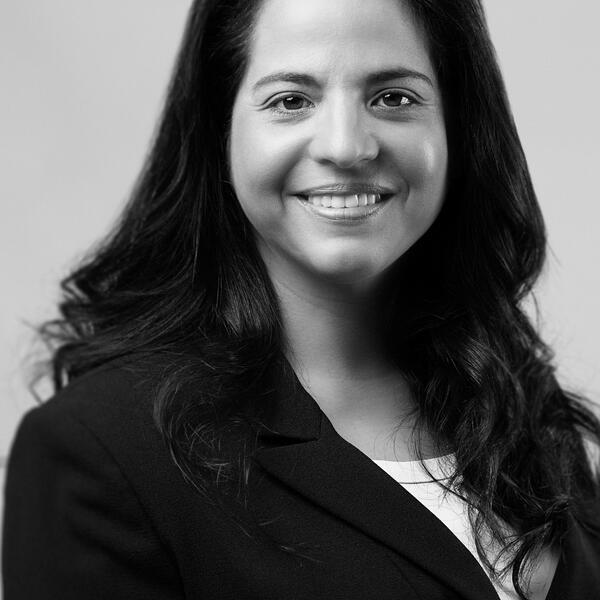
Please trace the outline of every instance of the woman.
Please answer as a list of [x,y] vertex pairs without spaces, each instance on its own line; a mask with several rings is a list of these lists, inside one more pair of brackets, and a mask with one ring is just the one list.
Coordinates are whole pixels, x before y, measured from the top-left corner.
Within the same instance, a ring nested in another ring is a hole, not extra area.
[[156,141],[131,202],[111,237],[64,283],[63,319],[43,331],[56,345],[53,360],[57,396],[24,417],[12,450],[7,481],[3,565],[6,598],[268,598],[587,599],[600,597],[599,483],[591,451],[600,441],[600,425],[581,401],[562,391],[555,378],[550,354],[520,307],[544,264],[544,227],[478,0],[303,0],[214,0],[194,2]]

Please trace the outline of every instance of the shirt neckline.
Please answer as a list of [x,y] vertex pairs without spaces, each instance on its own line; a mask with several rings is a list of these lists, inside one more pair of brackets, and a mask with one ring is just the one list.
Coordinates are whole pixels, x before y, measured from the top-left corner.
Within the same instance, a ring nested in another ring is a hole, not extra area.
[[455,460],[454,454],[448,454],[440,457],[425,459],[422,461],[397,461],[373,459],[373,462],[385,471],[399,483],[404,484],[411,484],[430,483],[433,481],[443,481],[449,479],[454,472]]

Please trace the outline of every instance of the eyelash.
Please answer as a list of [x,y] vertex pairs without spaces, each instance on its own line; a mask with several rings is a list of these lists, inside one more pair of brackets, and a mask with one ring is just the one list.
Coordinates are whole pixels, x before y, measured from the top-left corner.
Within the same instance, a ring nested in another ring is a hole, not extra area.
[[418,103],[416,99],[410,95],[404,92],[397,90],[387,90],[377,95],[375,99],[376,100],[383,98],[386,96],[394,96],[392,95],[400,96],[404,101],[404,99],[408,100],[408,104],[403,104],[399,106],[390,106],[383,107],[387,110],[396,110],[402,108],[402,107],[407,108],[417,105]]
[[[417,100],[409,94],[398,90],[385,90],[377,95],[371,105],[382,110],[394,112],[407,109],[419,104]],[[303,114],[310,107],[305,107],[298,109],[281,109],[278,105],[288,99],[299,99],[303,100],[314,107],[312,102],[302,94],[298,93],[289,93],[284,95],[279,95],[266,105],[267,108],[278,114],[288,116],[298,116]],[[401,97],[403,104],[396,106],[375,106],[375,102],[380,99],[392,95]],[[409,103],[404,103],[405,99]]]

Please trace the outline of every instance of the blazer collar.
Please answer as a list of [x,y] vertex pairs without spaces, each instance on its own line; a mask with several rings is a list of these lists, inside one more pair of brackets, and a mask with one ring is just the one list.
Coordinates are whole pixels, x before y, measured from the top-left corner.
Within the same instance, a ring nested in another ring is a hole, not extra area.
[[261,432],[261,438],[279,440],[284,444],[284,440],[308,441],[315,440],[320,436],[321,422],[324,415],[318,405],[310,395],[306,392],[286,358],[281,358],[279,362],[271,369],[269,391],[267,395],[267,401],[263,403],[262,420],[263,428]]
[[296,377],[290,365],[285,363],[279,371],[280,380],[268,418],[264,419],[265,429],[261,435],[262,443],[255,455],[256,461],[269,473],[304,496],[414,563],[468,600],[496,600],[497,596],[489,580],[473,556],[441,522],[364,454],[340,437],[315,401],[304,389]]

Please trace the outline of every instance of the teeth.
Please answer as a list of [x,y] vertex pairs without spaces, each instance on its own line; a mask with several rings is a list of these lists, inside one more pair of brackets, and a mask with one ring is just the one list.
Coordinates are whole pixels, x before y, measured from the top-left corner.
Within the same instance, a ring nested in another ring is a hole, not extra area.
[[378,194],[353,194],[351,195],[312,195],[308,197],[308,200],[312,205],[321,207],[342,208],[354,208],[354,207],[371,205],[381,200],[381,196]]
[[344,208],[345,206],[345,197],[341,196],[332,196],[331,203],[331,207],[334,208]]

